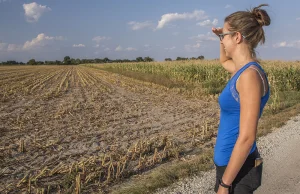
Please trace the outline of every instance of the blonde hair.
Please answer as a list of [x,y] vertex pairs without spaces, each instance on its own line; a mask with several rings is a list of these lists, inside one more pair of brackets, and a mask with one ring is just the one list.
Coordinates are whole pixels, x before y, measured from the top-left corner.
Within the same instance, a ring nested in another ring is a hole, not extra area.
[[245,39],[248,44],[248,45],[253,57],[256,58],[256,54],[255,49],[257,47],[258,43],[264,44],[265,42],[265,35],[264,31],[263,26],[269,26],[271,22],[271,20],[269,16],[265,10],[263,9],[259,9],[263,6],[268,6],[268,4],[262,4],[258,6],[246,11],[241,11],[235,12],[226,17],[224,22],[228,23],[230,27],[229,30],[232,31],[237,31],[241,33]]

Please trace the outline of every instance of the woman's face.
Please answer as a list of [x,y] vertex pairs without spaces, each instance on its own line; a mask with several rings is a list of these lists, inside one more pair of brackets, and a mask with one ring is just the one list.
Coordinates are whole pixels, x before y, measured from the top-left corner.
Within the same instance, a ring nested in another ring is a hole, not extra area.
[[232,54],[235,48],[234,39],[235,33],[231,34],[227,34],[225,33],[232,32],[229,29],[230,27],[228,23],[226,22],[223,27],[223,32],[221,33],[226,34],[223,39],[222,38],[221,44],[223,44],[226,56],[232,58]]

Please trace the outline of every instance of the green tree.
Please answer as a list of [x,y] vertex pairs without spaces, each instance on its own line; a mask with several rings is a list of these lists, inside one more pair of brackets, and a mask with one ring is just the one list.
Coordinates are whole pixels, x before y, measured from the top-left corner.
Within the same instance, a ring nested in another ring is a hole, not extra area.
[[95,63],[102,63],[104,60],[97,58],[94,59]]
[[200,57],[199,55],[197,59],[204,60],[204,56],[201,55]]
[[144,60],[146,62],[150,62],[154,61],[154,59],[149,57],[149,56],[145,57]]
[[44,65],[44,62],[42,61],[36,61],[36,64],[39,65]]
[[170,58],[165,58],[165,61],[172,61],[172,59]]
[[137,57],[136,60],[138,62],[143,62],[144,61],[142,57]]
[[110,61],[110,60],[106,57],[102,60],[106,63]]
[[81,64],[81,61],[78,57],[75,61],[76,66],[77,65]]
[[61,65],[62,62],[58,60],[56,60],[55,63],[57,65]]
[[29,65],[37,65],[36,61],[34,60],[36,59],[31,59],[26,63]]
[[184,60],[188,60],[188,58],[178,57],[176,58],[177,62],[179,59],[179,61]]
[[66,65],[72,64],[71,63],[71,58],[69,56],[65,56],[64,59],[63,63]]
[[77,61],[73,58],[71,58],[71,64],[75,64],[76,62]]

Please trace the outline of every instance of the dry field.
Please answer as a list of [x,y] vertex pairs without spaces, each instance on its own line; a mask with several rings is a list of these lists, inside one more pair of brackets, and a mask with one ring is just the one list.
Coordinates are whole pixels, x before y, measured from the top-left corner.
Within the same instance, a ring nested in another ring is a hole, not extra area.
[[108,192],[112,185],[116,184],[127,178],[150,169],[165,161],[169,161],[187,154],[191,155],[201,153],[205,148],[212,148],[218,122],[218,106],[216,101],[207,101],[194,98],[189,98],[163,86],[141,81],[101,70],[84,66],[25,66],[9,67],[5,66],[0,68],[0,193],[22,193],[26,192],[41,193],[75,193]]

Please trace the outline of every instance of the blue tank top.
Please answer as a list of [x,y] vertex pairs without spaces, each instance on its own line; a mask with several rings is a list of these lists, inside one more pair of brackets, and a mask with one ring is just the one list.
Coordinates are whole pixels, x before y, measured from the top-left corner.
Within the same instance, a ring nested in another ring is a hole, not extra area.
[[[231,155],[239,134],[240,114],[240,108],[239,95],[236,88],[236,82],[242,72],[252,65],[256,66],[263,72],[262,76],[266,76],[264,71],[260,65],[256,62],[250,62],[237,71],[235,75],[230,79],[225,87],[221,93],[218,100],[220,107],[220,120],[217,137],[216,144],[214,150],[214,163],[218,166],[224,166],[228,165]],[[269,98],[270,92],[270,88],[267,92],[261,99],[260,112],[260,116],[261,116],[263,109]],[[250,155],[256,148],[256,141],[255,141],[250,152]],[[266,77],[267,83],[268,81]]]

